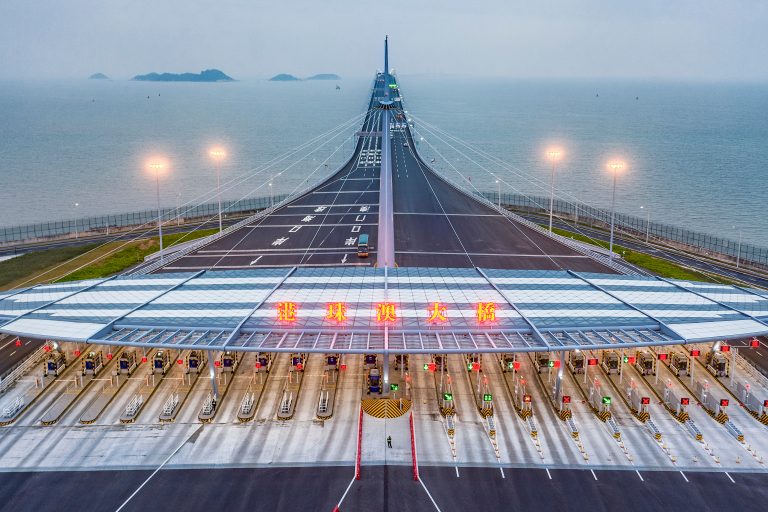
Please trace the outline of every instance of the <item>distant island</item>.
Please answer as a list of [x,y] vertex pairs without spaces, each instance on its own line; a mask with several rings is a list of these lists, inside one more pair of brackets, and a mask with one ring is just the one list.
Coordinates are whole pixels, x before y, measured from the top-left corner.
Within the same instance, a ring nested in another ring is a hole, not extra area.
[[323,74],[317,74],[309,77],[305,80],[341,80],[341,77],[335,74],[330,73],[327,73]]
[[89,76],[89,79],[94,80],[107,80],[110,78],[109,77],[102,73],[96,73]]
[[277,81],[282,82],[295,81],[299,81],[300,79],[292,75],[283,73],[281,74],[276,75],[269,79],[269,81]]
[[235,80],[219,70],[212,69],[202,71],[198,74],[192,73],[180,73],[182,74],[166,73],[159,74],[154,72],[148,74],[135,76],[132,80],[139,81],[168,82],[227,82]]

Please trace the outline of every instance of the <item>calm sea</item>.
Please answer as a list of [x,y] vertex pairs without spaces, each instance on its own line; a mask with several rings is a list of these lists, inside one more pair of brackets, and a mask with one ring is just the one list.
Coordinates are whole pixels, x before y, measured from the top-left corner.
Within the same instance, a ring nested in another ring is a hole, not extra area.
[[[627,170],[618,178],[617,210],[678,225],[736,239],[740,229],[744,240],[768,247],[768,216],[764,214],[768,177],[768,86],[757,84],[714,84],[545,82],[401,76],[407,110],[417,118],[416,128],[459,168],[467,172],[479,189],[496,190],[486,171],[498,172],[504,183],[503,190],[546,196],[550,170],[543,154],[548,143],[560,143],[566,155],[557,171],[557,189],[593,206],[610,206],[611,179],[605,170],[606,159],[617,156],[627,160]],[[217,175],[206,153],[212,144],[225,144],[230,155],[221,169],[223,182],[258,168],[287,151],[363,112],[367,101],[370,79],[340,81],[341,91],[331,82],[274,83],[256,80],[222,84],[137,83],[128,81],[6,82],[0,84],[0,226],[154,208],[155,181],[143,168],[148,155],[165,154],[170,164],[169,173],[161,179],[161,202],[170,207],[190,201],[211,201]],[[343,142],[345,135],[276,176],[292,159],[227,188],[225,199],[269,195],[269,181],[275,194],[293,190],[330,155],[334,163],[352,146]],[[513,165],[516,170],[502,171],[464,148],[458,153],[418,123],[421,119]]]

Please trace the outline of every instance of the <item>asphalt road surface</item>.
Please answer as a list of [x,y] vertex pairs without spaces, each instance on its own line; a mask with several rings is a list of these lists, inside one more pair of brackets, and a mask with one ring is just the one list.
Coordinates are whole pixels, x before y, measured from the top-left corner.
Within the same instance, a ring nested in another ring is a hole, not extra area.
[[[497,468],[461,468],[458,479],[453,467],[422,467],[419,472],[425,487],[413,480],[409,466],[363,466],[361,480],[353,482],[340,507],[340,511],[397,511],[401,512],[439,510],[445,512],[484,510],[601,511],[647,512],[693,510],[705,512],[762,511],[768,498],[768,473],[750,473],[697,472],[567,469],[506,469],[504,479]],[[151,474],[150,470],[4,473],[0,479],[0,512],[34,512],[54,510],[75,510],[82,512],[124,511],[163,512],[170,510],[199,511],[226,510],[230,512],[272,510],[332,511],[342,497],[353,476],[353,467],[283,467],[250,469],[172,469],[159,471],[143,487],[139,488]]]
[[17,336],[6,335],[0,337],[0,378],[7,372],[11,370],[41,345],[41,341],[35,341],[28,339],[19,340],[21,345],[17,345]]

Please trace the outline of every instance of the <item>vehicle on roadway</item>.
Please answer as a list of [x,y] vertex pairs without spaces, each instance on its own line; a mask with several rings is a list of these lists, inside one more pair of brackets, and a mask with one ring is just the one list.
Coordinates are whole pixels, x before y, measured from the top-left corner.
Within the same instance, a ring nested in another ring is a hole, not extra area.
[[369,256],[368,247],[368,234],[362,234],[359,236],[358,243],[357,256],[362,258]]

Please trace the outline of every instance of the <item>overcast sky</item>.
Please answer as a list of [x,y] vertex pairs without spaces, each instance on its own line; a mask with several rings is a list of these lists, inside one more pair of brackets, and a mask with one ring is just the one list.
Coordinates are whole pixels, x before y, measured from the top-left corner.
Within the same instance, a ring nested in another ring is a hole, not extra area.
[[383,34],[391,35],[391,65],[403,74],[452,73],[481,76],[741,80],[768,80],[768,0],[467,0],[460,2],[449,0],[215,0],[0,0],[0,79],[39,77],[82,77],[99,71],[119,79],[151,71],[193,71],[216,67],[237,78],[261,77],[283,72],[304,76],[320,72],[335,72],[347,76],[367,76],[378,66]]

